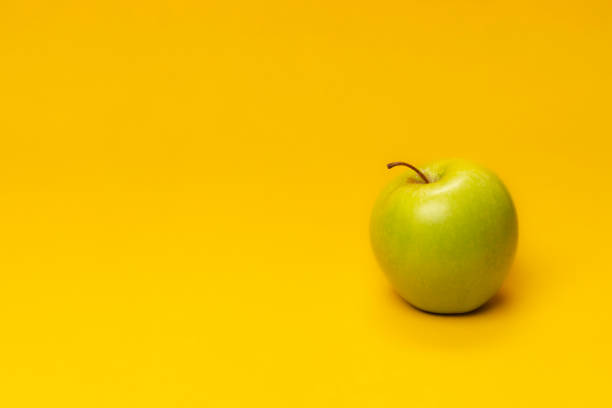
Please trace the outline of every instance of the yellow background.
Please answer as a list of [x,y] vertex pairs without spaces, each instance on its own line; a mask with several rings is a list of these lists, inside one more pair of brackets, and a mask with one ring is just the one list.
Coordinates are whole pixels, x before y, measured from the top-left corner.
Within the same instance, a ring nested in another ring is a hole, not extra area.
[[[612,372],[611,178],[612,10],[609,1],[289,1],[285,2],[177,1],[2,1],[0,4],[0,405],[7,407],[458,406],[602,406],[612,403],[609,391]],[[444,157],[467,157],[489,166],[505,180],[518,206],[521,239],[515,265],[499,297],[478,313],[452,317],[424,314],[409,307],[394,294],[375,263],[368,242],[368,216],[377,193],[392,176],[383,165],[400,159],[417,164]]]

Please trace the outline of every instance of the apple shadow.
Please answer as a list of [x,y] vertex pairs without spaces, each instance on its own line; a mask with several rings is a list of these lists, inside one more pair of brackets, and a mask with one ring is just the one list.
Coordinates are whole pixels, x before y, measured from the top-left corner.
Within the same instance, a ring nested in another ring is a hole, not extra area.
[[[491,299],[478,308],[470,312],[454,314],[443,314],[424,311],[412,305],[404,299],[388,285],[384,298],[386,305],[382,310],[386,316],[380,321],[388,323],[388,334],[398,337],[407,344],[419,343],[430,347],[456,349],[476,347],[481,344],[489,344],[497,338],[506,336],[516,328],[516,322],[520,320],[520,311],[524,309],[524,301],[532,289],[531,272],[533,268],[530,263],[522,262],[514,265],[502,287]],[[479,334],[476,338],[472,333],[475,327]]]
[[481,306],[471,311],[460,313],[439,313],[427,311],[419,308],[413,305],[400,296],[398,293],[391,289],[395,297],[399,299],[403,303],[407,305],[412,309],[421,313],[434,316],[452,318],[460,318],[487,314],[501,308],[507,307],[509,303],[509,298],[505,290],[501,290],[488,301]]

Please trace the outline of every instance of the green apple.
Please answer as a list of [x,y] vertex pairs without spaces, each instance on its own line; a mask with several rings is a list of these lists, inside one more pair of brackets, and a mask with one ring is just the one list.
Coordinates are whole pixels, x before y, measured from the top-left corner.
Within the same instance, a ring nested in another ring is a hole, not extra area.
[[403,164],[413,169],[398,176],[383,190],[372,212],[370,229],[371,241],[376,258],[396,291],[408,302],[417,308],[429,312],[445,314],[465,313],[476,309],[493,297],[503,283],[512,263],[517,244],[518,228],[516,211],[510,194],[500,179],[492,172],[472,162],[461,160],[446,160],[431,163],[418,168],[402,162],[390,163],[388,168]]

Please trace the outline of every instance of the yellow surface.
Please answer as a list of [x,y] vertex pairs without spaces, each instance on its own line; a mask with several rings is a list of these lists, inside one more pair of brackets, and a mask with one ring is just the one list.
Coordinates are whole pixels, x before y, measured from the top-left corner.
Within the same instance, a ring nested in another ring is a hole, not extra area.
[[[0,7],[0,274],[0,406],[7,407],[454,406],[604,406],[611,403],[612,350],[611,183],[612,6],[606,1],[491,2],[458,0],[439,2],[348,1],[344,2],[76,1],[3,1]],[[520,219],[520,241],[516,264],[499,297],[481,312],[461,317],[443,317],[417,312],[394,295],[372,257],[367,234],[369,211],[378,192],[392,176],[383,166],[391,160],[419,163],[445,157],[463,157],[482,162],[500,174],[514,195]]]

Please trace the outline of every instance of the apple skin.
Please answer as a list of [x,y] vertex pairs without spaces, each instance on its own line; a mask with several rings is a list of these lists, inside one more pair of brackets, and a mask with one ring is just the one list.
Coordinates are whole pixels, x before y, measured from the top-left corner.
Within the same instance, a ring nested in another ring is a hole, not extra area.
[[511,266],[517,245],[518,225],[515,207],[508,191],[500,179],[492,172],[472,162],[455,159],[434,162],[419,168],[431,182],[427,185],[413,170],[407,170],[394,179],[382,192],[373,209],[370,226],[371,243],[378,262],[398,294],[416,308],[432,313],[449,314],[465,313],[476,309],[492,298],[501,286]]

